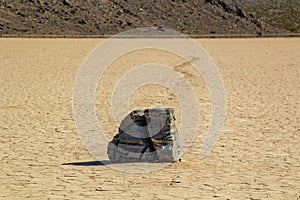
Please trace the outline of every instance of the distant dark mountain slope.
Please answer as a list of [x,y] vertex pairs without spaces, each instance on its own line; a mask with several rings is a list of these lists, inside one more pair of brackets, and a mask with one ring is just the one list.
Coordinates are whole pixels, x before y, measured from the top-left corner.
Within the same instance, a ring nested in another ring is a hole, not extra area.
[[[287,32],[284,26],[273,27],[264,22],[264,18],[259,13],[251,14],[253,8],[249,3],[247,5],[235,0],[138,0],[76,0],[0,0],[0,34],[42,34],[65,35],[88,35],[115,34],[122,31],[138,27],[153,26],[160,26],[172,29],[188,34],[252,34],[275,33]],[[244,11],[243,7],[247,8]]]
[[248,12],[251,12],[256,18],[269,24],[276,28],[283,29],[293,32],[300,33],[300,0],[236,0],[238,5]]

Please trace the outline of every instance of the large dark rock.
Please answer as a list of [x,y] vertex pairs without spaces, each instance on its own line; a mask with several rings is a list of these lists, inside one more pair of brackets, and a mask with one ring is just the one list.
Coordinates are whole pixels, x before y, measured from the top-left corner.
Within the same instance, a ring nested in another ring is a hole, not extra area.
[[119,128],[119,132],[108,145],[108,151],[107,151],[109,159],[113,162],[173,162],[181,160],[181,151],[178,142],[178,132],[174,122],[175,120],[173,109],[167,108],[154,108],[156,109],[136,110],[130,113],[121,123]]

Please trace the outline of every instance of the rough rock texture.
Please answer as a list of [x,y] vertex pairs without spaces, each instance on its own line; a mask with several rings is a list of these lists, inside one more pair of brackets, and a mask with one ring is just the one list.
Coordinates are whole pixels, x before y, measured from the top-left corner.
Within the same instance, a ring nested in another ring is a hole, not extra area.
[[178,138],[178,132],[174,122],[175,119],[173,109],[167,108],[164,109],[156,108],[155,109],[137,110],[130,113],[121,123],[119,128],[119,132],[108,145],[108,157],[113,162],[170,162],[179,161],[181,156],[181,151],[177,142]]
[[[159,0],[154,1],[146,0],[101,0],[103,1],[90,0],[80,1],[70,0],[0,0],[0,34],[42,35],[108,35],[117,33],[135,28],[154,26],[159,26],[175,30],[187,34],[248,34],[281,33],[288,32],[286,26],[278,25],[281,15],[276,18],[277,20],[272,20],[272,13],[268,12],[268,19],[263,17],[266,12],[261,10],[266,6],[261,3],[267,0],[254,1],[257,3],[252,5],[252,0],[246,4],[240,1],[230,0],[169,0],[171,1]],[[286,16],[286,21],[296,27],[293,31],[297,32],[297,14]],[[286,10],[295,7],[295,12],[299,7],[297,3],[293,1],[295,3],[284,4],[289,6],[288,8],[281,6]],[[255,14],[259,14],[259,20]],[[267,5],[272,4],[269,1]]]

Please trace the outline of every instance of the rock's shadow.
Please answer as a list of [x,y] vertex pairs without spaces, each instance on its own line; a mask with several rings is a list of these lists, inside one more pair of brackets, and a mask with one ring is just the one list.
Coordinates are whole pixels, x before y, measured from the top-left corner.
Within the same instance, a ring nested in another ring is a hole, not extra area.
[[147,163],[152,164],[150,163],[156,164],[160,163],[164,163],[166,162],[152,161],[135,161],[129,160],[128,162],[122,161],[124,162],[112,162],[109,160],[104,160],[100,161],[94,161],[78,162],[63,163],[60,165],[64,165],[81,166],[98,166],[105,165],[122,164],[136,164]]
[[80,162],[76,162],[64,163],[61,165],[66,165],[81,166],[94,166],[107,165],[114,164],[112,163],[108,160],[104,160],[102,161],[92,161]]

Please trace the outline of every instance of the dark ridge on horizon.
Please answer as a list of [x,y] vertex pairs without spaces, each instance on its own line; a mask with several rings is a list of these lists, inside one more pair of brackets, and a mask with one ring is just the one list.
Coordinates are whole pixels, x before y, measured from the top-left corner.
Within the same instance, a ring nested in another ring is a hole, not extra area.
[[264,36],[272,36],[296,35],[300,33],[299,22],[299,12],[296,12],[300,7],[299,1],[293,0],[288,1],[280,0],[250,0],[246,1],[240,0],[173,0],[169,1],[163,0],[103,0],[101,1],[91,0],[5,0],[0,0],[0,36],[5,37],[11,36],[16,37],[42,36],[73,37],[107,36],[116,34],[130,29],[155,26],[175,30],[182,33],[193,36],[212,37]]

